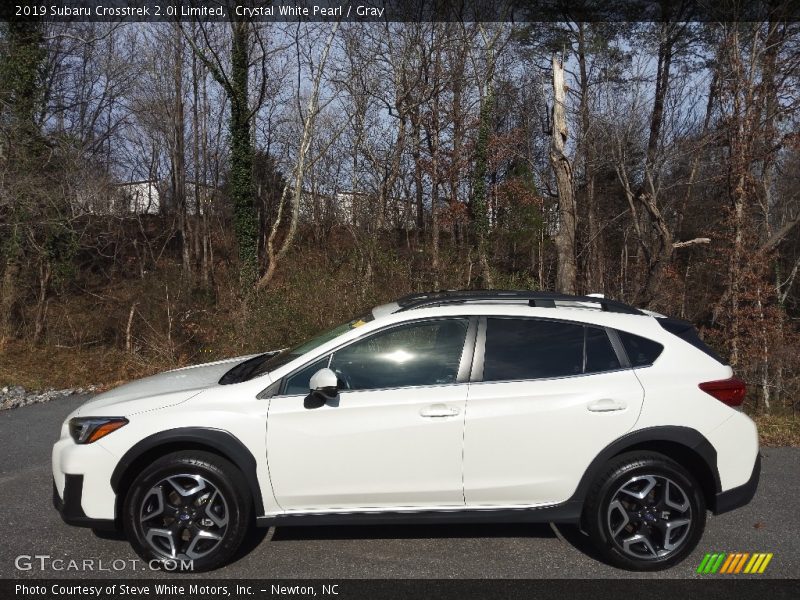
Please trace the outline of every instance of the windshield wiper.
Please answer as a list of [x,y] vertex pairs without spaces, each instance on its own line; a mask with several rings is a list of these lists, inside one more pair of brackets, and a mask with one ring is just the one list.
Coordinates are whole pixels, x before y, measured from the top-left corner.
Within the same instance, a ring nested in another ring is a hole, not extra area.
[[225,373],[218,382],[221,385],[233,384],[242,382],[248,380],[261,366],[267,359],[280,351],[272,351],[255,356],[238,364]]

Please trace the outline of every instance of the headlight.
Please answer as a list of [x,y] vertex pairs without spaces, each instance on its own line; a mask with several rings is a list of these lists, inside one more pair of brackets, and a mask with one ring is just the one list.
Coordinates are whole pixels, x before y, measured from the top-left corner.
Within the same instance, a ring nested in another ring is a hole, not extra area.
[[102,438],[129,423],[128,419],[119,417],[77,417],[70,420],[69,425],[70,435],[77,444],[87,444],[92,443]]

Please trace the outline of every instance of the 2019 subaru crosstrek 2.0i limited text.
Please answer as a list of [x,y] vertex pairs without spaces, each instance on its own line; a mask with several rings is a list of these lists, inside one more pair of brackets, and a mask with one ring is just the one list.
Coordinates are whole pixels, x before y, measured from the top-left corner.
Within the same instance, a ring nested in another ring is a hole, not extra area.
[[291,349],[179,369],[135,381],[95,397],[68,416],[53,450],[54,502],[66,522],[95,528],[121,527],[138,554],[148,560],[191,560],[195,571],[214,569],[232,558],[250,526],[399,522],[549,522],[578,524],[612,565],[633,570],[660,570],[676,564],[692,551],[703,533],[707,511],[720,514],[748,503],[755,493],[761,468],[755,423],[738,410],[746,390],[727,365],[702,342],[690,324],[602,298],[510,291],[506,292],[439,292],[409,295]]

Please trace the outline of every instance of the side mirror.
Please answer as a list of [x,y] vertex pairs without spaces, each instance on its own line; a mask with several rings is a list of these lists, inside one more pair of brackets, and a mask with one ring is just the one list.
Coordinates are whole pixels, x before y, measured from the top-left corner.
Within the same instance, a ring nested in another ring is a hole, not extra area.
[[329,400],[335,399],[338,394],[338,382],[336,374],[330,368],[324,368],[317,371],[311,378],[309,383],[310,387],[310,392],[304,400],[304,407],[308,409],[321,407]]

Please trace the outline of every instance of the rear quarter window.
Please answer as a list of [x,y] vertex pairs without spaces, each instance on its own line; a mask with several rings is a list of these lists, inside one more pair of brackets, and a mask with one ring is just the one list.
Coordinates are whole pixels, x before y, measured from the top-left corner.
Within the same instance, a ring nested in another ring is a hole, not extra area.
[[662,352],[664,348],[662,344],[649,339],[626,332],[621,331],[617,331],[618,335],[628,357],[630,363],[632,367],[639,367],[652,365]]

